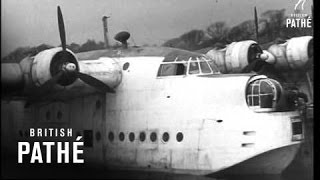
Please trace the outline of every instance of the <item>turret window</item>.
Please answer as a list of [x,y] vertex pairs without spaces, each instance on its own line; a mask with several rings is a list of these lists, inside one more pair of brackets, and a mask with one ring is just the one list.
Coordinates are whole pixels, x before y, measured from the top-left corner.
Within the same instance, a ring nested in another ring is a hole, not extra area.
[[281,88],[280,84],[276,81],[271,79],[259,79],[253,81],[248,85],[246,93],[246,98],[248,106],[256,109],[267,108],[273,110],[276,106],[276,104],[280,98]]

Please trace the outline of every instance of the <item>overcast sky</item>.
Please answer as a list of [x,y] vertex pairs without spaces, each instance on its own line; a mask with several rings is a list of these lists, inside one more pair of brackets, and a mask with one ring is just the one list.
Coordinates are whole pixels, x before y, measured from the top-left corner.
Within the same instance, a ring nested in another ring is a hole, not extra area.
[[[112,16],[108,21],[109,25],[109,40],[114,43],[113,37],[118,31],[126,30],[130,32],[132,37],[129,43],[139,45],[148,44],[150,45],[155,44],[159,45],[170,39],[178,36],[193,29],[204,29],[213,22],[220,21],[225,21],[230,27],[249,19],[253,19],[253,7],[257,6],[258,14],[271,9],[280,9],[285,8],[287,13],[293,13],[294,4],[299,0],[1,0],[1,58],[18,47],[27,46],[36,46],[44,43],[56,46],[60,44],[57,22],[57,5],[61,6],[65,24],[67,39],[67,44],[73,42],[81,44],[87,41],[87,39],[93,39],[97,41],[103,41],[102,15]],[[306,0],[304,13],[310,13],[312,0]]]

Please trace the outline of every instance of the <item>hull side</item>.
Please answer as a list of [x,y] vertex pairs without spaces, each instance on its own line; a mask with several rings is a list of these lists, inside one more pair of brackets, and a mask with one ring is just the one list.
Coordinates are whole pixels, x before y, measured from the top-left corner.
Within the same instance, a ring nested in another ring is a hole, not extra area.
[[254,157],[239,163],[233,166],[216,173],[212,174],[214,176],[218,176],[228,174],[228,175],[249,174],[281,174],[283,170],[287,168],[288,165],[292,162],[298,151],[300,147],[300,143],[296,144],[295,144],[271,150],[267,152],[258,155]]

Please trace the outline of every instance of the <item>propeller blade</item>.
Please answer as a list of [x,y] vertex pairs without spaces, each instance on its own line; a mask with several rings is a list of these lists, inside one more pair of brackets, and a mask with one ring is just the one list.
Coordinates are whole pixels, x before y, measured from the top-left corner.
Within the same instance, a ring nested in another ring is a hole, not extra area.
[[64,73],[65,72],[61,71],[59,72],[49,80],[44,83],[43,85],[38,88],[34,94],[36,94],[37,95],[27,100],[24,106],[24,108],[26,108],[30,107],[30,105],[37,101],[40,101],[46,95],[62,76]]
[[46,93],[49,89],[53,87],[62,76],[65,73],[62,71],[60,71],[49,80],[45,82],[42,86],[40,86],[39,92],[42,93]]
[[256,40],[258,43],[258,19],[256,7],[254,7],[254,16],[255,26]]
[[60,6],[57,7],[58,19],[58,24],[60,36],[62,48],[63,48],[63,51],[66,51],[66,37],[64,23],[62,13],[60,7]]
[[107,92],[114,93],[116,92],[111,88],[99,80],[89,75],[79,72],[77,72],[77,74],[78,78],[79,78],[83,81],[91,86],[92,86],[103,92]]

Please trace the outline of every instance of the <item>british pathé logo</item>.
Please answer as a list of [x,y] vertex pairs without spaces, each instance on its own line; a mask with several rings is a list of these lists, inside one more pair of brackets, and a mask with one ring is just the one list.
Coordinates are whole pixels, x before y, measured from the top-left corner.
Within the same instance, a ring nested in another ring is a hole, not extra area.
[[304,10],[304,5],[306,1],[307,0],[298,0],[298,1],[295,5],[294,9],[297,10],[298,7],[301,3],[301,10]]
[[303,13],[300,12],[304,11],[304,4],[305,4],[307,0],[298,0],[297,4],[296,2],[294,8],[294,13],[290,14],[289,16],[286,20],[286,27],[289,28],[311,28],[312,26],[312,18],[309,14]]

